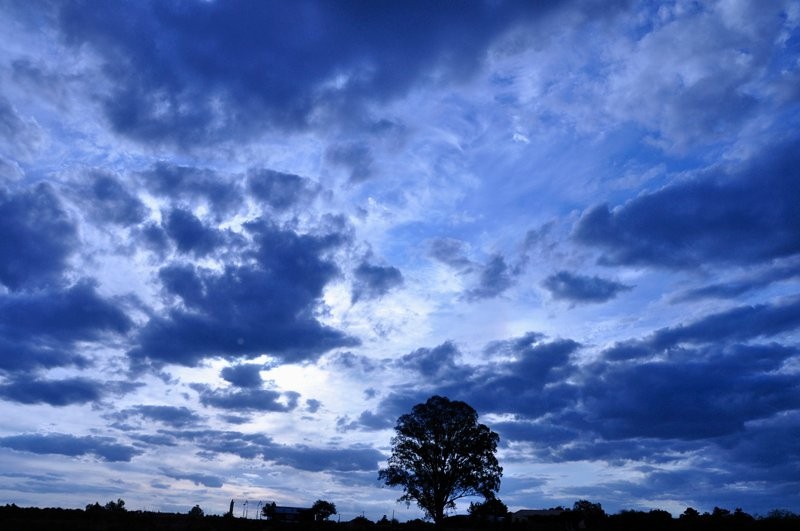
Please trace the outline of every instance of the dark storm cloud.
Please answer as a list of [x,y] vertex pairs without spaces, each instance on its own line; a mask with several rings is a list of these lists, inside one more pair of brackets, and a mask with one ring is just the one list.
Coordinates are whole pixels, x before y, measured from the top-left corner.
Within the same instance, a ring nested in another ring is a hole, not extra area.
[[403,276],[399,269],[391,266],[381,266],[373,265],[363,262],[354,270],[355,281],[353,287],[352,302],[380,298],[391,290],[398,287],[402,286],[404,282]]
[[309,180],[294,174],[284,173],[267,169],[248,171],[247,182],[247,187],[252,197],[267,204],[278,212],[287,210],[298,204],[302,205],[311,201],[318,193],[319,187]]
[[190,212],[182,209],[177,208],[170,211],[165,220],[164,227],[166,234],[174,241],[179,252],[186,254],[190,253],[196,257],[206,256],[225,243],[224,233],[204,225],[202,221]]
[[642,195],[622,206],[612,210],[606,205],[596,206],[586,212],[576,226],[574,235],[577,241],[604,249],[601,262],[607,264],[652,265],[676,268],[690,268],[712,263],[725,264],[751,264],[800,254],[800,213],[795,200],[800,196],[800,143],[796,140],[772,148],[735,170],[713,170],[691,180],[668,186],[650,194]]
[[325,258],[325,254],[341,245],[345,240],[341,234],[303,235],[262,222],[253,222],[245,227],[254,239],[255,248],[249,254],[251,262],[245,265],[227,266],[221,271],[206,270],[190,266],[171,266],[162,270],[161,278],[167,292],[180,298],[183,303],[151,318],[138,334],[138,346],[129,352],[133,360],[149,360],[155,364],[172,363],[192,366],[209,356],[236,358],[268,354],[285,362],[313,359],[331,348],[356,344],[356,340],[322,324],[313,316],[313,310],[322,294],[323,287],[339,273],[335,264]]
[[92,176],[89,184],[84,192],[83,201],[99,220],[126,226],[134,225],[142,222],[147,214],[147,209],[143,202],[129,191],[116,177],[102,172],[95,172]]
[[218,477],[199,473],[190,473],[174,471],[166,468],[163,468],[159,470],[167,477],[178,480],[188,480],[199,486],[200,485],[212,488],[220,488],[223,484],[223,479]]
[[75,351],[74,344],[80,341],[96,341],[108,337],[126,334],[134,325],[121,308],[111,300],[102,298],[97,292],[94,283],[88,280],[84,280],[66,289],[0,295],[0,370],[11,371],[29,371],[35,369],[74,365],[81,366],[87,363],[86,359]]
[[265,368],[262,364],[237,364],[239,365],[229,366],[222,369],[220,376],[225,380],[237,387],[244,388],[259,388],[263,385],[263,380],[259,372]]
[[205,406],[238,411],[285,412],[296,410],[300,394],[291,391],[283,392],[267,389],[246,388],[242,389],[212,389],[207,386],[195,384],[194,388],[199,394],[200,402]]
[[67,434],[51,433],[49,434],[28,434],[4,437],[0,438],[0,446],[15,450],[38,454],[51,454],[64,455],[73,457],[87,455],[94,455],[105,461],[112,462],[128,462],[141,452],[132,447],[117,443],[114,439],[107,437],[85,436],[76,436]]
[[52,187],[46,184],[40,184],[30,189],[14,192],[0,188],[0,282],[13,291],[23,288],[57,284],[61,281],[62,275],[68,267],[68,259],[79,244],[76,225],[63,208]]
[[542,284],[552,295],[556,299],[566,300],[579,303],[604,302],[614,298],[621,292],[632,289],[631,287],[615,281],[605,279],[595,276],[576,275],[567,271],[561,271],[547,277]]
[[231,213],[240,207],[243,202],[242,192],[236,184],[234,178],[208,169],[177,165],[166,162],[160,162],[141,174],[145,185],[152,193],[179,203],[185,203],[204,202],[216,216],[220,217]]
[[54,406],[64,406],[98,401],[103,395],[106,387],[104,383],[84,378],[71,378],[60,380],[47,380],[20,378],[0,385],[0,399],[26,404],[46,404]]
[[551,8],[551,3],[499,2],[439,3],[305,2],[216,2],[185,4],[178,2],[137,2],[120,6],[73,3],[62,5],[59,22],[67,44],[92,46],[103,59],[113,88],[103,100],[104,110],[114,130],[138,140],[150,142],[172,141],[185,146],[256,133],[270,126],[303,127],[313,111],[321,109],[340,117],[353,116],[364,102],[401,96],[420,79],[460,79],[471,75],[482,62],[488,44],[511,25]]

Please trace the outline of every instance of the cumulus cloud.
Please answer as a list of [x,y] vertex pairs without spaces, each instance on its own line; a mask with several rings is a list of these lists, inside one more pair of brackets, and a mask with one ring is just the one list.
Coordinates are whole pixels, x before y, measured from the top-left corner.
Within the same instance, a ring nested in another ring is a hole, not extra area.
[[203,224],[201,220],[188,211],[177,208],[171,210],[167,216],[164,225],[165,232],[175,243],[179,252],[184,254],[189,253],[197,257],[201,257],[210,254],[217,248],[223,245],[225,241],[224,233]]
[[129,226],[137,224],[143,221],[147,214],[147,209],[143,202],[135,195],[115,176],[102,172],[94,172],[89,181],[88,185],[82,190],[82,194],[79,199],[99,220],[124,226]]
[[283,445],[275,443],[270,437],[258,434],[249,434],[232,431],[206,430],[184,430],[170,433],[176,438],[194,443],[204,451],[212,455],[221,453],[237,455],[246,459],[260,458],[280,466],[287,466],[306,471],[324,471],[328,470],[341,472],[364,471],[374,472],[384,457],[377,449],[360,445],[340,447],[317,447],[305,445]]
[[29,371],[33,369],[75,365],[84,367],[89,361],[75,349],[76,342],[89,342],[126,334],[132,329],[133,323],[116,301],[103,298],[97,293],[95,283],[84,280],[68,288],[28,293],[14,293],[0,296],[0,370],[11,371]]
[[161,161],[139,174],[144,184],[153,194],[179,204],[190,205],[205,205],[218,217],[223,217],[236,211],[242,204],[242,192],[233,177],[208,169],[189,166],[182,166],[165,161]]
[[353,287],[352,300],[354,303],[360,300],[367,300],[381,297],[393,289],[402,286],[404,282],[403,276],[398,268],[390,266],[382,266],[372,265],[366,262],[362,262],[354,271],[355,281]]
[[105,384],[97,381],[84,378],[71,378],[60,380],[46,380],[36,379],[30,380],[26,378],[14,380],[0,385],[0,397],[7,400],[25,404],[48,404],[54,406],[64,406],[98,401],[103,396]]
[[467,270],[471,267],[472,263],[467,257],[468,245],[465,241],[450,238],[438,238],[429,242],[428,249],[429,256],[440,262],[460,270]]
[[69,264],[68,260],[79,244],[76,224],[66,212],[53,188],[47,184],[40,184],[28,190],[15,191],[0,189],[0,282],[13,291],[26,287],[37,287],[59,283]]
[[624,205],[612,210],[606,205],[596,206],[586,211],[576,226],[574,236],[578,242],[596,247],[604,251],[600,261],[605,264],[648,265],[673,268],[690,268],[712,263],[733,264],[750,264],[800,254],[800,213],[793,198],[800,196],[800,180],[797,175],[800,159],[797,140],[780,145],[761,154],[742,168],[734,170],[712,170],[693,179],[667,186],[655,192],[640,196]]
[[160,468],[161,472],[167,477],[178,480],[188,480],[199,486],[201,485],[211,488],[219,488],[223,486],[223,479],[218,477],[206,474],[198,473],[181,472],[166,468]]
[[102,460],[112,462],[128,462],[142,452],[133,447],[118,443],[111,437],[79,436],[57,433],[49,434],[27,434],[4,437],[0,438],[0,446],[19,451],[37,454],[55,454],[73,457],[87,455],[94,455]]
[[319,187],[314,185],[310,180],[294,174],[280,172],[268,169],[253,169],[248,172],[247,181],[247,187],[252,197],[268,205],[275,210],[280,212],[285,211],[298,204],[302,205],[308,203],[317,195]]
[[550,292],[554,298],[571,301],[577,303],[604,302],[614,298],[622,291],[630,290],[631,287],[618,282],[595,276],[576,275],[567,271],[561,271],[549,276],[544,280],[543,285]]
[[249,388],[225,389],[213,389],[207,386],[196,384],[192,386],[198,391],[201,403],[206,406],[239,411],[284,412],[290,412],[297,408],[300,394],[293,391],[281,392],[270,389]]
[[124,420],[134,416],[139,417],[147,421],[156,421],[174,427],[183,427],[192,425],[197,423],[203,418],[190,409],[183,406],[151,405],[138,405],[131,408],[127,408],[119,412],[115,417]]
[[520,272],[516,269],[509,266],[502,255],[497,254],[492,256],[488,263],[484,265],[480,271],[478,278],[477,286],[468,290],[465,294],[466,299],[472,301],[497,297],[513,285],[514,279]]
[[182,300],[183,306],[172,306],[166,313],[154,316],[139,332],[136,346],[129,353],[133,360],[148,360],[156,364],[171,363],[193,366],[206,357],[217,356],[230,358],[251,357],[266,354],[286,362],[314,359],[322,353],[335,347],[353,345],[355,340],[336,330],[320,323],[313,315],[313,308],[321,296],[323,287],[339,273],[335,264],[323,257],[327,251],[342,244],[342,236],[336,234],[315,236],[297,233],[262,222],[249,224],[248,229],[256,244],[251,254],[254,261],[250,264],[226,267],[221,271],[206,270],[192,266],[170,267],[163,271],[162,278],[166,291]]
[[260,388],[264,382],[259,372],[264,369],[264,366],[259,364],[239,364],[223,368],[220,374],[222,378],[234,386],[242,388]]
[[[550,4],[505,3],[426,6],[423,14],[406,6],[377,6],[352,2],[335,8],[319,2],[298,9],[277,3],[257,4],[200,3],[187,9],[155,2],[140,2],[121,9],[71,4],[60,7],[59,27],[69,44],[91,46],[106,62],[111,91],[102,101],[105,114],[116,131],[141,141],[158,143],[168,141],[184,146],[239,137],[257,132],[265,126],[304,127],[319,109],[342,118],[359,110],[362,101],[379,101],[403,95],[417,81],[435,69],[440,77],[457,80],[472,74],[482,62],[487,44],[514,24],[551,8]],[[358,170],[351,176],[355,181],[366,176]],[[415,35],[408,39],[397,39],[395,35]],[[203,34],[202,44],[195,36]]]
[[732,299],[744,294],[766,287],[774,283],[794,279],[800,277],[800,264],[792,264],[776,265],[770,264],[769,268],[761,272],[753,272],[747,276],[723,282],[714,283],[696,288],[690,289],[678,294],[673,300],[677,302],[685,302],[711,298],[724,299]]

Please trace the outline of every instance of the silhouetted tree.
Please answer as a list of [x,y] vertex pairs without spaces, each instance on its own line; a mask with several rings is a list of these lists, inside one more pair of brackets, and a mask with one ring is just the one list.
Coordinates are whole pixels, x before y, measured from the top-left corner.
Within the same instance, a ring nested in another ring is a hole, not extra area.
[[105,508],[107,511],[114,512],[126,512],[125,505],[125,501],[120,498],[116,501],[110,501],[106,503]]
[[700,513],[695,509],[691,507],[687,507],[684,512],[680,515],[680,519],[692,520],[696,520],[700,517]]
[[262,516],[267,519],[271,520],[275,517],[276,511],[276,507],[277,507],[275,502],[267,503],[263,506],[262,511]]
[[433,396],[424,403],[415,405],[411,413],[402,415],[395,426],[396,436],[391,439],[392,453],[388,461],[388,467],[379,471],[379,476],[388,486],[403,486],[404,494],[398,499],[409,504],[413,500],[437,525],[441,524],[446,509],[455,507],[455,500],[468,496],[481,496],[490,500],[499,489],[502,470],[495,456],[499,436],[483,424],[479,424],[477,412],[470,406],[460,401],[450,401],[447,397]]
[[315,516],[315,520],[326,520],[332,515],[337,514],[336,506],[333,503],[320,499],[313,504],[311,509]]
[[204,516],[204,512],[200,506],[199,505],[195,505],[195,506],[191,508],[188,514],[192,517],[195,518],[201,518]]
[[579,500],[574,503],[572,512],[581,519],[586,527],[594,527],[601,523],[605,518],[607,516],[600,503],[593,503],[587,500]]

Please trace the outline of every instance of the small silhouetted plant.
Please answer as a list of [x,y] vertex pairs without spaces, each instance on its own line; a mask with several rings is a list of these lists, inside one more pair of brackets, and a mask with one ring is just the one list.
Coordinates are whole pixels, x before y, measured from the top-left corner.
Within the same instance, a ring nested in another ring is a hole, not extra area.
[[204,516],[204,512],[200,506],[199,505],[195,505],[195,506],[191,508],[188,514],[192,517],[195,518],[201,518]]

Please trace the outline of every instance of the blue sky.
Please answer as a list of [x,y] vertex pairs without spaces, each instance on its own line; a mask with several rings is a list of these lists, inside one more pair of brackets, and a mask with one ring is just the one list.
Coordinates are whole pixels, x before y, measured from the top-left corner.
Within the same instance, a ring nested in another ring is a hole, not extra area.
[[754,514],[800,505],[800,2],[634,2],[215,2],[4,2],[0,10],[0,437],[0,503],[71,507],[122,497],[132,509],[224,512],[230,499],[306,505],[321,497],[335,503],[343,517],[420,516],[377,482],[397,417],[435,393],[468,402],[502,438],[498,456],[505,471],[499,497],[512,509],[546,507],[587,498],[609,510],[739,507]]

